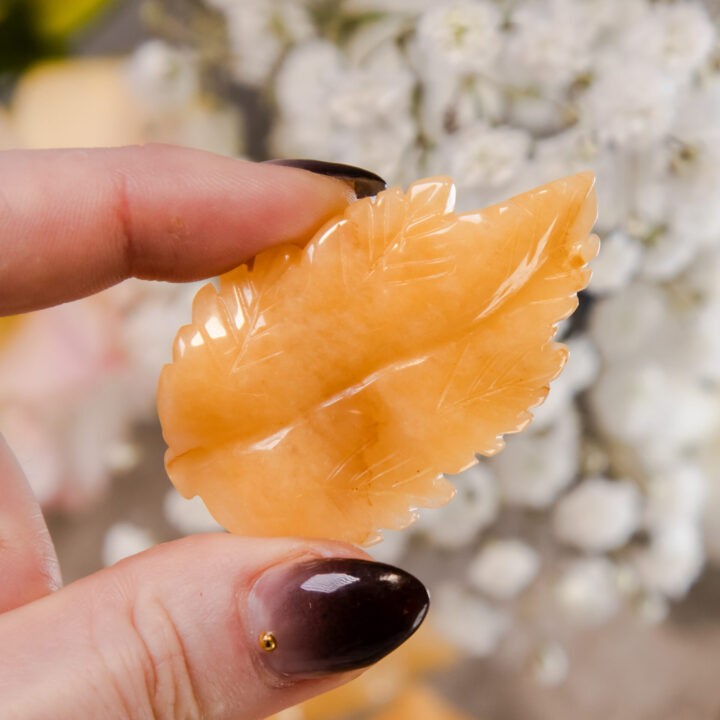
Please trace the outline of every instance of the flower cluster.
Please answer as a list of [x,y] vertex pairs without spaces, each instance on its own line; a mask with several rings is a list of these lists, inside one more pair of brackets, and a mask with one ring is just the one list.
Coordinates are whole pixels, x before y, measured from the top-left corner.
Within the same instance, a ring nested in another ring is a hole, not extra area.
[[[464,580],[450,579],[437,592],[436,615],[451,636],[458,612],[465,618],[457,643],[478,656],[492,652],[511,626],[514,598],[551,589],[557,612],[574,621],[598,624],[625,607],[643,609],[648,619],[663,617],[657,609],[686,594],[708,557],[720,557],[720,476],[720,202],[720,74],[717,31],[704,5],[693,0],[452,0],[438,4],[423,0],[346,0],[336,3],[284,0],[207,0],[227,18],[232,71],[239,82],[269,89],[276,105],[269,141],[274,155],[319,157],[371,167],[394,183],[441,172],[457,181],[460,208],[479,207],[548,180],[586,168],[596,172],[600,206],[598,229],[605,241],[580,316],[560,330],[570,349],[570,362],[527,432],[509,439],[507,450],[456,479],[460,497],[443,510],[425,513],[413,532],[438,549],[462,550],[472,557]],[[408,541],[408,533],[391,536],[378,555],[398,558]]]

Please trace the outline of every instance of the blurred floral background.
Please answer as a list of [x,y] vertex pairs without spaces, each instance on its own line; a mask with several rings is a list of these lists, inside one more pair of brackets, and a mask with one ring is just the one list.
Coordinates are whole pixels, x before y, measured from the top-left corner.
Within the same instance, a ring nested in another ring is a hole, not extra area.
[[[456,478],[459,496],[441,511],[426,511],[409,531],[388,534],[372,554],[412,570],[430,585],[434,601],[430,624],[413,641],[349,687],[282,715],[285,720],[360,717],[379,719],[718,720],[720,709],[715,673],[720,644],[720,53],[716,3],[677,0],[0,0],[0,148],[114,145],[161,140],[259,160],[271,157],[311,157],[365,166],[395,184],[437,173],[455,177],[461,210],[482,206],[582,168],[596,172],[603,246],[579,310],[559,331],[570,348],[570,362],[526,433],[508,438],[507,450]],[[0,319],[0,429],[17,453],[48,515],[67,581],[174,536],[218,528],[199,502],[180,499],[165,477],[154,399],[156,379],[197,287],[128,282],[92,298],[29,315]]]

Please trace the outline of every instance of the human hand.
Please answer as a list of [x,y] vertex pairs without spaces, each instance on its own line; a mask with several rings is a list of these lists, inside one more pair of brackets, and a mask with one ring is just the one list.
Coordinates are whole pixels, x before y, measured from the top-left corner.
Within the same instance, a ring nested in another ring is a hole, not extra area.
[[[223,534],[195,536],[159,546],[61,589],[57,559],[38,505],[7,445],[0,439],[0,715],[9,720],[75,720],[167,718],[259,719],[340,684],[402,643],[421,623],[428,606],[427,592],[416,579],[402,571],[366,561],[367,555],[350,546],[325,540],[244,538]],[[272,243],[306,237],[363,191],[380,190],[380,179],[352,168],[310,166],[315,172],[241,161],[165,146],[103,150],[10,151],[0,154],[0,315],[22,312],[77,298],[132,276],[149,279],[186,280],[208,277],[232,268]]]

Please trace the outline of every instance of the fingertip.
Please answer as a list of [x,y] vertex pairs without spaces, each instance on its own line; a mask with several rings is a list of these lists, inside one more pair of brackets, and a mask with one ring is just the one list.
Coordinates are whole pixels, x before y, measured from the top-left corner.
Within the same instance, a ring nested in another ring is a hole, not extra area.
[[186,281],[210,277],[236,267],[265,248],[283,242],[303,244],[332,217],[340,214],[355,197],[352,186],[338,178],[290,167],[252,162],[169,145],[149,145],[132,147],[76,150],[3,151],[0,155],[0,181],[5,189],[1,220],[4,226],[7,253],[0,267],[0,286],[4,287],[0,311],[14,314],[87,295],[132,275],[148,279]]
[[[423,619],[428,601],[420,582],[396,568],[368,561],[366,555],[352,546],[321,540],[289,539],[255,539],[219,534],[196,536],[158,546],[67,587],[44,600],[22,607],[9,625],[0,616],[0,644],[9,651],[0,661],[0,669],[20,679],[10,694],[0,698],[0,716],[6,707],[45,708],[56,707],[71,686],[74,702],[87,711],[72,720],[105,716],[108,707],[128,706],[161,716],[172,706],[178,715],[233,720],[256,720],[341,685],[409,637]],[[261,645],[264,634],[273,635],[278,645]]]

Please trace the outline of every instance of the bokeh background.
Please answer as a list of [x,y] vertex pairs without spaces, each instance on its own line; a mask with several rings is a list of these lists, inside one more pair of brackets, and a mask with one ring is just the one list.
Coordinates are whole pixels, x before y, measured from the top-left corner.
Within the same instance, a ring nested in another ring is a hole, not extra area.
[[[283,715],[284,720],[335,718],[525,720],[717,720],[720,716],[716,671],[720,648],[720,54],[717,3],[682,0],[0,0],[0,148],[95,146],[164,141],[252,159],[310,157],[362,165],[399,184],[437,172],[456,178],[460,208],[478,207],[566,174],[589,168],[597,173],[603,246],[577,314],[559,330],[570,349],[570,362],[526,433],[509,438],[506,451],[457,478],[458,497],[443,510],[424,512],[416,525],[373,548],[376,557],[406,566],[429,584],[434,598],[431,621],[418,637],[350,687]],[[163,540],[216,528],[199,501],[184,501],[172,490],[163,469],[163,445],[153,406],[156,378],[198,287],[128,282],[94,297],[30,315],[0,319],[0,429],[14,447],[48,516],[67,582]]]

